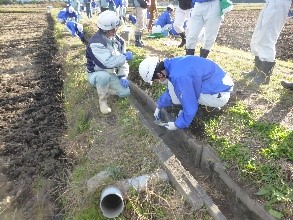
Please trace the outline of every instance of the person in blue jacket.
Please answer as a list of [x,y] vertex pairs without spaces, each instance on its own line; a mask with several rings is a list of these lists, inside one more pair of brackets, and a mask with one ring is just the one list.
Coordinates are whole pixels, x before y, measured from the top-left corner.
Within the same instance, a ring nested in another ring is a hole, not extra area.
[[122,8],[122,1],[120,0],[114,0],[115,6],[115,11],[119,18],[121,18],[120,11],[121,6]]
[[[211,107],[220,108],[226,104],[230,98],[230,94],[233,89],[234,84],[232,79],[229,75],[225,73],[223,69],[211,60],[196,56],[183,56],[165,59],[164,61],[160,61],[158,57],[150,57],[143,60],[139,66],[139,73],[143,80],[149,83],[156,82],[164,84],[169,81],[174,88],[174,91],[182,107],[182,110],[179,114],[175,122],[169,122],[163,125],[168,129],[173,130],[187,128],[191,123],[193,119],[196,115],[198,110],[199,104]],[[159,98],[157,102],[157,107],[154,114],[156,120],[160,120],[160,113],[161,109],[172,105],[172,99],[168,88]]]
[[169,28],[169,31],[172,27],[173,22],[174,22],[172,18],[172,14],[174,11],[174,6],[172,5],[168,5],[166,10],[159,16],[155,24],[155,25],[159,25],[163,30],[168,30]]
[[58,13],[57,18],[60,23],[64,24],[66,21],[72,19],[70,18],[74,18],[74,19],[76,22],[78,18],[78,14],[77,13],[72,6],[68,6],[70,7],[65,8]]
[[126,17],[126,21],[127,21],[133,24],[134,26],[136,23],[136,16],[131,14],[128,14],[124,17]]
[[62,9],[64,10],[59,11],[59,12],[57,16],[58,21],[63,24],[67,21],[68,17],[68,14],[66,12],[66,8]]
[[83,29],[83,25],[78,23],[74,21],[67,21],[65,27],[66,25],[66,28],[73,37],[79,37],[81,41],[85,44],[87,44],[87,43],[85,39]]
[[117,8],[114,0],[109,0],[109,10],[112,11],[116,12],[116,8]]

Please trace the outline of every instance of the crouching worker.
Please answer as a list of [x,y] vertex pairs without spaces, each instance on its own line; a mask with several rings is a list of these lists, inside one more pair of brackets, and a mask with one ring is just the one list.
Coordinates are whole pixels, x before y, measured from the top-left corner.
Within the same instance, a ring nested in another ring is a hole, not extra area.
[[75,12],[73,7],[71,6],[67,8],[65,8],[58,13],[57,18],[60,23],[65,24],[67,20],[72,20],[73,18],[76,22],[78,20],[78,16],[77,12]]
[[117,95],[122,98],[130,95],[129,82],[127,78],[129,71],[129,66],[127,61],[132,59],[132,53],[126,51],[124,40],[115,33],[120,24],[120,20],[114,11],[104,11],[98,15],[98,30],[90,39],[86,50],[87,66],[87,75],[89,83],[96,86],[99,97],[99,103],[101,114],[107,114],[111,112],[111,108],[107,105],[107,99],[109,95]]
[[[191,123],[193,119],[196,115],[198,110],[199,104],[211,107],[219,108],[225,105],[228,101],[230,97],[230,93],[233,89],[234,84],[232,78],[228,75],[215,63],[213,61],[196,56],[184,56],[180,57],[168,58],[161,62],[158,57],[152,57],[144,59],[140,64],[139,69],[139,73],[143,80],[149,83],[153,82],[164,83],[168,80],[172,83],[176,95],[182,106],[182,110],[179,114],[175,122],[169,122],[163,125],[168,129],[173,130],[187,128]],[[172,91],[170,91],[170,85],[168,88],[160,97],[157,102],[157,107],[154,114],[156,120],[160,120],[160,111],[161,109],[172,105]]]
[[136,16],[131,14],[126,14],[125,18],[127,22],[129,22],[134,25],[136,24]]
[[155,23],[155,26],[157,26],[161,28],[161,30],[164,30],[169,31],[172,27],[173,21],[172,17],[174,10],[174,6],[172,5],[168,5],[166,10],[160,15]]
[[84,36],[83,27],[83,25],[73,21],[67,21],[66,24],[66,28],[73,37],[79,37],[81,41],[85,44],[87,44],[86,40]]

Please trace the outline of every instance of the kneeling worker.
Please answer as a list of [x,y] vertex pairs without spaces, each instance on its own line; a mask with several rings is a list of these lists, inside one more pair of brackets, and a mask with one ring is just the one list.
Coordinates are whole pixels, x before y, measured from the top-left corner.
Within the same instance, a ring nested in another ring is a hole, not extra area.
[[85,44],[87,44],[87,42],[84,36],[83,27],[83,25],[74,21],[67,21],[66,24],[66,28],[73,37],[77,37],[80,38],[81,41]]
[[107,105],[107,97],[110,95],[116,95],[122,98],[130,95],[129,82],[127,78],[129,71],[129,66],[127,61],[132,59],[132,52],[126,52],[126,48],[124,40],[115,33],[120,24],[120,20],[114,11],[103,11],[98,17],[98,26],[99,30],[93,35],[89,41],[86,51],[87,65],[87,75],[89,83],[96,86],[99,97],[100,110],[103,114],[107,114],[111,112],[111,108]]
[[[219,108],[225,105],[228,101],[230,97],[230,93],[233,89],[234,84],[232,78],[227,74],[215,63],[213,61],[196,56],[182,56],[180,57],[168,58],[161,62],[158,57],[152,57],[144,59],[140,64],[139,69],[139,73],[143,80],[149,83],[154,82],[152,81],[165,84],[168,79],[172,84],[176,95],[182,106],[182,110],[179,114],[175,122],[168,122],[165,126],[167,129],[172,130],[187,128],[191,123],[197,112],[199,104],[211,107]],[[172,105],[172,98],[169,89],[160,96],[157,102],[157,107],[154,114],[156,120],[160,120],[160,111],[161,109]]]

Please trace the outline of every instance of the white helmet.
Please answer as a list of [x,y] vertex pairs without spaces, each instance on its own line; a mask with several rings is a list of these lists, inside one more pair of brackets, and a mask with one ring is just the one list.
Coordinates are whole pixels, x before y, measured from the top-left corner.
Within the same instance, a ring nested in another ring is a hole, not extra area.
[[71,5],[68,9],[69,13],[75,12],[74,11],[74,9]]
[[78,23],[77,26],[77,28],[79,32],[83,32],[83,25]]
[[167,7],[167,10],[169,8],[174,11],[174,6],[171,4],[170,3]]
[[150,83],[152,82],[153,74],[154,76],[155,69],[159,61],[159,57],[148,57],[150,58],[146,58],[140,63],[139,68],[139,73],[142,78],[145,82]]
[[109,10],[102,12],[98,17],[98,27],[103,30],[108,31],[106,30],[111,30],[116,28],[119,27],[120,23],[120,19],[119,18],[114,11],[110,11]]

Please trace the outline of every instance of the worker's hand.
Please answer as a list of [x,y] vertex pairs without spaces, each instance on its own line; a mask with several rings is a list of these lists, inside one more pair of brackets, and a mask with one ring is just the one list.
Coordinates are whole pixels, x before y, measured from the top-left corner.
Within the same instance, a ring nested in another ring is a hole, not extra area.
[[125,88],[129,87],[129,80],[125,77],[121,77],[120,80],[120,84]]
[[131,51],[127,51],[129,52],[124,53],[124,57],[125,56],[127,61],[128,61],[133,59],[133,55]]
[[158,108],[156,108],[154,114],[155,119],[157,120],[161,120],[161,110]]
[[169,130],[175,130],[178,128],[176,127],[174,122],[168,122],[168,123],[165,127]]

